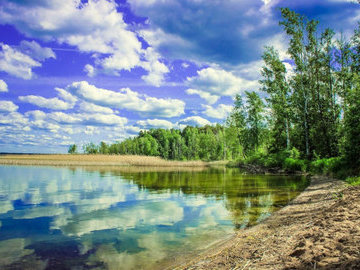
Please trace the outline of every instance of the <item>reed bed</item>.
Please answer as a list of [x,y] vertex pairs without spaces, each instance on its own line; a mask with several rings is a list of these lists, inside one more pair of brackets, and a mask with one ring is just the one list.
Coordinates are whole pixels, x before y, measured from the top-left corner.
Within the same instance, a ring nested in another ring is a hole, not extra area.
[[165,160],[159,157],[132,155],[93,155],[79,154],[75,155],[63,154],[25,155],[20,155],[13,154],[9,155],[0,155],[0,164],[7,165],[36,165],[59,166],[131,166],[166,167],[203,167],[208,166],[208,162],[198,161],[173,161]]

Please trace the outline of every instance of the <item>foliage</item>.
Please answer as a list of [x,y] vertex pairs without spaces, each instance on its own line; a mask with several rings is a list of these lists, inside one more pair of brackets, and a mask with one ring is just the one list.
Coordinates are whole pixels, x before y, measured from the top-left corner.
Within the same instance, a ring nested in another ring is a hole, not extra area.
[[102,141],[98,146],[90,143],[82,147],[85,153],[121,154],[157,156],[171,160],[227,160],[234,161],[229,165],[250,163],[268,167],[276,167],[294,171],[310,169],[314,173],[332,174],[343,177],[350,173],[358,176],[360,164],[360,23],[350,40],[342,37],[336,41],[336,33],[330,29],[318,30],[319,21],[311,20],[286,8],[281,9],[282,17],[280,24],[289,38],[288,54],[291,58],[284,61],[273,47],[266,47],[263,54],[264,65],[261,70],[260,91],[247,91],[242,95],[236,95],[233,109],[223,125],[196,127],[187,127],[182,130],[176,129],[154,129],[139,132],[138,136],[108,145]]
[[283,166],[285,170],[293,172],[296,171],[300,171],[305,172],[307,169],[306,161],[301,159],[287,158],[284,161],[284,166]]
[[349,184],[353,186],[360,185],[360,177],[347,177],[345,181]]
[[310,165],[310,171],[314,173],[325,174],[330,174],[338,172],[344,165],[343,159],[340,157],[332,157],[334,158],[329,158],[319,159],[312,161]]
[[77,152],[77,145],[75,144],[73,144],[69,146],[68,151],[69,154],[76,154]]

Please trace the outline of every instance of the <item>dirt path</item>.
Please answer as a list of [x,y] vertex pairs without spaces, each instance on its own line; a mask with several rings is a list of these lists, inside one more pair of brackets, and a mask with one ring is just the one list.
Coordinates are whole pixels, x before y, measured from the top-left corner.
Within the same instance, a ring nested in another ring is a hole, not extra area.
[[323,176],[314,176],[309,187],[287,206],[276,213],[263,223],[251,228],[239,231],[235,237],[220,248],[209,252],[177,269],[360,269],[360,186],[346,188],[344,182],[330,179]]

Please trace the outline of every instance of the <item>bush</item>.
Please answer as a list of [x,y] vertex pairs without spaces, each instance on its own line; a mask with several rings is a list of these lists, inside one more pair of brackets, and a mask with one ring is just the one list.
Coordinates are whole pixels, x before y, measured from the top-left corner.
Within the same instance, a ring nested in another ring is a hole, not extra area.
[[334,158],[330,158],[318,159],[312,162],[311,161],[310,168],[311,172],[315,173],[324,174],[333,174],[335,175],[343,169],[346,164],[345,163],[342,158],[338,157],[332,157]]
[[300,171],[305,172],[307,167],[306,162],[305,160],[299,159],[290,158],[286,158],[284,161],[283,167],[284,169],[292,172],[296,171]]
[[346,180],[345,181],[349,184],[353,186],[360,185],[360,176],[356,177],[350,177],[346,178]]

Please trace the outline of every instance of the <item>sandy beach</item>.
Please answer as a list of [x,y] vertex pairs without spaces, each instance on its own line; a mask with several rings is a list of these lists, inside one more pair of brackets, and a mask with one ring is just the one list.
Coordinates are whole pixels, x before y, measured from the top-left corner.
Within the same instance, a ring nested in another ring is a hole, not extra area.
[[238,231],[234,237],[225,243],[206,252],[201,256],[176,268],[179,269],[360,269],[360,187],[347,187],[343,181],[336,180],[323,176],[313,176],[310,186],[287,206],[278,211],[264,222],[256,226],[243,230]]

